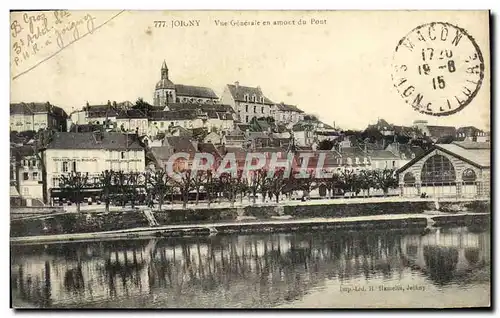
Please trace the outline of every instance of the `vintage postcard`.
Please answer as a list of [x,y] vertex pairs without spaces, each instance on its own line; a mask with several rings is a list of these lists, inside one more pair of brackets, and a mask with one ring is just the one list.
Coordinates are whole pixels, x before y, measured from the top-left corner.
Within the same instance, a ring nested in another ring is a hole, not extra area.
[[10,105],[10,291],[12,308],[424,308],[491,307],[490,74],[490,11],[10,11],[11,100]]

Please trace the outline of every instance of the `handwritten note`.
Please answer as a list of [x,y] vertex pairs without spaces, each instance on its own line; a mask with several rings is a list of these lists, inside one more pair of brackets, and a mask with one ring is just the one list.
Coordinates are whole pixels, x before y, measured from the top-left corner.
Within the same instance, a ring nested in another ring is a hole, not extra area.
[[49,59],[70,45],[78,41],[84,37],[92,34],[101,26],[105,24],[121,13],[110,13],[111,19],[97,19],[92,13],[78,12],[70,12],[66,10],[53,11],[14,13],[11,16],[11,23],[10,27],[11,35],[11,61],[12,75],[14,79],[29,71],[45,61]]

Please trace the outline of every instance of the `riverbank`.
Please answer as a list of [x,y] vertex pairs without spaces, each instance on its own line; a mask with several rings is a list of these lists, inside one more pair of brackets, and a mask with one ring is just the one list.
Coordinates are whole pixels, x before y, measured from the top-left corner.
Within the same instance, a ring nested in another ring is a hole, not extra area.
[[187,236],[232,234],[236,233],[243,234],[273,232],[284,232],[330,230],[340,229],[345,230],[395,228],[419,228],[424,229],[435,224],[438,218],[441,226],[448,224],[453,225],[463,225],[488,224],[490,217],[490,213],[458,213],[452,214],[432,213],[424,214],[391,214],[368,216],[329,218],[285,219],[276,218],[272,220],[209,223],[203,224],[191,224],[165,225],[154,227],[145,227],[99,232],[62,234],[16,237],[11,238],[11,244],[51,243],[69,241],[81,241],[124,238],[153,237],[178,237]]

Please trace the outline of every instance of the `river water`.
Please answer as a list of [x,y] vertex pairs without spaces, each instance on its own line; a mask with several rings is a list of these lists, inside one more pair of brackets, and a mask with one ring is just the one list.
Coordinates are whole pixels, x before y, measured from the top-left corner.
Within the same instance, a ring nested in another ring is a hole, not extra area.
[[488,306],[490,302],[490,233],[482,229],[462,227],[433,230],[429,232],[391,231],[362,231],[218,236],[193,238],[134,239],[107,241],[11,246],[11,286],[13,306],[72,307],[210,308],[243,308],[306,307],[335,308]]

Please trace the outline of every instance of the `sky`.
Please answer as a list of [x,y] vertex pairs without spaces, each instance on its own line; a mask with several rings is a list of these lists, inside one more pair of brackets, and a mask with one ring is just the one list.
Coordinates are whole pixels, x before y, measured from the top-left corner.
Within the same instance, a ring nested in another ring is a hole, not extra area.
[[[43,17],[36,12],[11,14],[11,102],[49,102],[64,108],[68,113],[84,106],[86,102],[93,104],[102,104],[108,101],[134,101],[141,97],[152,104],[155,83],[160,79],[160,68],[164,59],[169,67],[169,77],[175,84],[196,85],[210,87],[220,96],[225,86],[236,81],[245,86],[260,86],[266,96],[273,101],[296,105],[307,113],[316,115],[325,123],[345,129],[362,129],[382,118],[393,124],[411,125],[414,120],[427,120],[431,125],[474,126],[489,131],[490,117],[489,17],[487,12],[441,11],[242,11],[126,11],[118,15],[119,11],[73,11],[69,16],[62,13],[45,12]],[[437,21],[444,21],[460,26],[474,38],[483,55],[485,64],[485,77],[477,96],[462,110],[452,115],[440,117],[420,114],[407,105],[394,86],[391,75],[393,71],[394,53],[398,42],[414,28],[422,24]],[[260,21],[260,26],[231,26],[231,21]],[[295,25],[262,25],[262,21],[295,23]],[[188,26],[172,28],[172,21],[184,21]],[[165,21],[166,27],[155,27],[154,21]],[[37,32],[37,26],[49,29],[45,34]],[[216,26],[216,20],[228,22],[226,26]],[[32,54],[34,42],[37,44],[36,54]],[[31,55],[26,59],[22,58],[25,51]],[[300,20],[306,21],[307,25],[297,25]]]

